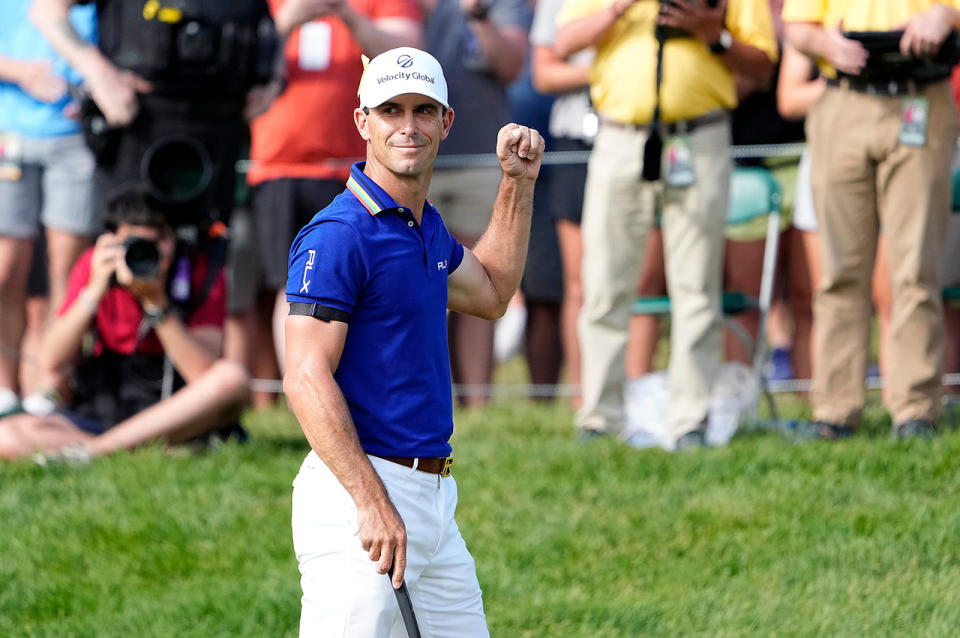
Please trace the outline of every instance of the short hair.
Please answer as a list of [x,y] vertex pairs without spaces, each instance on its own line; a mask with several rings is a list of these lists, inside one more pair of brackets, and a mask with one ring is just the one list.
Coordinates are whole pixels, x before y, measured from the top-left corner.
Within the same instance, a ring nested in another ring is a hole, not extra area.
[[123,184],[111,191],[107,198],[105,209],[104,223],[108,230],[115,231],[122,224],[151,227],[164,231],[171,230],[171,225],[163,209],[162,203],[148,191],[146,187],[140,184]]

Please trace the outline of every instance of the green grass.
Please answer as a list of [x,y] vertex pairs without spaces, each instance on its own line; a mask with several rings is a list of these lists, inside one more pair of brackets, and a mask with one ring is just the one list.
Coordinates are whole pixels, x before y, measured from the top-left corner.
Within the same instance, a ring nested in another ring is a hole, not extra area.
[[[937,441],[898,442],[887,438],[885,416],[872,409],[865,433],[847,442],[792,445],[776,434],[755,433],[737,437],[729,447],[673,455],[654,450],[638,451],[612,441],[576,444],[566,408],[504,400],[480,412],[459,415],[454,442],[461,499],[458,521],[477,562],[493,636],[543,638],[666,636],[956,636],[960,621],[960,510],[958,504],[960,435],[952,432]],[[250,636],[295,636],[300,587],[289,534],[290,486],[306,448],[295,421],[284,409],[248,416],[253,441],[200,456],[167,453],[157,446],[100,460],[90,467],[41,469],[26,462],[0,466],[0,636]]]

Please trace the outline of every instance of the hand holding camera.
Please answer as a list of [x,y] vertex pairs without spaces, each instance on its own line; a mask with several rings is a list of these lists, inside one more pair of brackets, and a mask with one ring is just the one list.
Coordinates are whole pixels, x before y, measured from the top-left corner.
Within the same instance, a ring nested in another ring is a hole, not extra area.
[[726,0],[684,0],[670,1],[664,0],[660,5],[660,10],[657,20],[658,27],[668,27],[678,30],[698,39],[708,46],[718,41],[724,29],[726,6]]

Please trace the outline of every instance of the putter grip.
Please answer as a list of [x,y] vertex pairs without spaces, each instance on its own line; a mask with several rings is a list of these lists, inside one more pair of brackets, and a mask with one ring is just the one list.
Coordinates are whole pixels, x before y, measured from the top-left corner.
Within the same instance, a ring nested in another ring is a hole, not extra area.
[[[421,638],[421,636],[410,596],[404,580],[399,588],[394,589],[401,615],[409,638]],[[390,587],[393,589],[392,580],[393,569],[391,565],[388,575],[391,581]]]

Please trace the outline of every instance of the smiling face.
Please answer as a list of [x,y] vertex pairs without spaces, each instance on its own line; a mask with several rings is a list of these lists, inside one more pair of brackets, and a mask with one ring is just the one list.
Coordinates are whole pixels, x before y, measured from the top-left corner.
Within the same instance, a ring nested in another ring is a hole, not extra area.
[[447,137],[454,118],[453,109],[444,109],[437,101],[423,95],[410,93],[397,96],[379,106],[370,108],[365,113],[362,108],[355,111],[355,122],[361,136],[367,143],[367,161],[372,162],[401,177],[419,177],[430,173],[441,141]]

